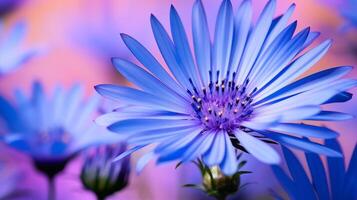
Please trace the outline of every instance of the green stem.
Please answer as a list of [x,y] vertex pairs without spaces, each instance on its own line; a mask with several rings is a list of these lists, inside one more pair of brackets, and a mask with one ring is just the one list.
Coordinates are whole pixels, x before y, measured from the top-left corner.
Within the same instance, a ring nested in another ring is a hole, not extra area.
[[48,177],[48,200],[55,200],[56,198],[55,182],[55,177]]

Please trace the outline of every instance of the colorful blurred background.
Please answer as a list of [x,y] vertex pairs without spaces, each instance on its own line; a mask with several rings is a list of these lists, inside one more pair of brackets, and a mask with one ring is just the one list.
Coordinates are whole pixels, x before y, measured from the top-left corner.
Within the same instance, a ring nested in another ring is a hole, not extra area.
[[[123,32],[132,36],[140,41],[161,59],[150,28],[149,17],[152,12],[168,27],[169,9],[171,4],[175,5],[183,19],[187,31],[190,32],[191,10],[194,0],[58,0],[0,0],[1,14],[3,25],[1,29],[3,35],[10,31],[13,26],[20,21],[25,23],[27,30],[20,48],[27,49],[37,49],[37,54],[24,63],[16,70],[0,77],[0,94],[10,99],[13,98],[14,89],[19,88],[29,91],[34,80],[40,80],[44,85],[46,91],[50,92],[55,85],[59,83],[69,88],[74,82],[84,85],[87,96],[94,93],[93,86],[102,83],[130,84],[111,66],[110,57],[123,57],[135,61],[129,50],[125,48],[119,34]],[[298,30],[310,25],[312,30],[321,32],[320,41],[327,38],[331,38],[335,41],[329,52],[312,70],[316,71],[334,66],[340,66],[344,65],[357,66],[357,25],[346,28],[346,19],[341,14],[340,9],[344,8],[340,0],[333,1],[313,0],[278,0],[277,14],[285,11],[291,3],[296,3],[297,7],[292,19],[298,19]],[[129,186],[109,199],[151,200],[198,199],[208,199],[201,191],[180,187],[186,183],[197,183],[201,179],[198,169],[189,164],[175,170],[175,163],[157,166],[151,162],[139,175],[134,172],[130,175]],[[5,170],[6,177],[13,173],[17,176],[16,193],[11,199],[47,199],[47,186],[46,179],[34,169],[28,157],[2,145],[0,152],[0,158],[10,170]],[[80,168],[83,160],[80,156],[70,162],[62,174],[56,179],[57,199],[95,199],[94,195],[84,189],[79,180]],[[255,173],[244,176],[243,181],[252,183],[246,190],[253,190],[256,194],[265,192],[272,188],[279,187],[272,174],[270,167],[246,156],[249,161],[246,168]],[[347,121],[323,124],[341,133],[339,139],[343,147],[343,151],[346,155],[346,163],[351,156],[352,150],[357,141],[357,118]],[[216,15],[221,0],[203,0],[208,17],[211,30],[213,30]],[[338,105],[340,111],[350,113],[357,116],[357,99],[353,98],[350,102]],[[255,19],[267,0],[253,0],[255,12]],[[132,163],[143,153],[139,152],[133,156]],[[357,78],[357,70],[355,69],[349,76]],[[236,8],[240,0],[233,0],[233,4]],[[356,88],[352,93],[357,94]]]

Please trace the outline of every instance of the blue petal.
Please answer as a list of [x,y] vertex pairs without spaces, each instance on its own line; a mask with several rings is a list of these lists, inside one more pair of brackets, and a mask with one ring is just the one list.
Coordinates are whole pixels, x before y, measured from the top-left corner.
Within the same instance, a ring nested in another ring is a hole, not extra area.
[[271,26],[268,36],[264,44],[263,52],[273,41],[277,36],[285,27],[288,21],[295,9],[295,4],[292,4],[285,13],[281,16],[274,19]]
[[119,58],[113,58],[112,61],[117,70],[126,78],[133,83],[142,89],[146,92],[153,94],[151,95],[162,94],[166,94],[161,96],[161,98],[165,99],[165,100],[183,107],[187,105],[185,99],[177,94],[176,92],[169,88],[156,78],[143,69],[136,65],[130,62],[123,60]]
[[197,65],[199,69],[203,84],[208,84],[209,80],[209,71],[211,67],[211,47],[209,31],[207,21],[206,14],[202,4],[201,0],[197,0],[193,6],[192,15],[192,33],[194,45],[195,54]]
[[202,87],[200,79],[197,72],[196,67],[194,63],[192,55],[186,34],[184,27],[178,14],[176,10],[173,6],[171,6],[170,13],[170,21],[171,31],[173,39],[177,54],[177,60],[181,67],[185,69],[195,85],[195,86],[200,88]]
[[[299,43],[302,43],[304,38],[301,33],[291,40],[294,33],[297,25],[297,21],[292,23],[281,32],[279,34],[264,52],[261,53],[249,75],[249,77],[252,81],[251,80],[251,85],[257,87],[263,85],[262,80],[267,81],[266,77],[269,75],[272,77],[275,75],[280,68],[284,67],[284,63],[281,63],[283,61],[290,61],[289,57],[284,60],[282,58],[289,56],[291,57],[295,55],[296,50]],[[288,46],[291,49],[286,50]],[[294,41],[297,41],[294,45]],[[304,34],[307,36],[307,33]],[[278,60],[280,63],[277,63]]]
[[300,93],[323,85],[328,84],[333,81],[334,81],[343,76],[352,70],[352,67],[346,66],[342,66],[340,67],[336,67],[324,70],[305,77],[296,81],[277,91],[276,92],[257,103],[257,104],[261,103],[265,101],[272,101],[276,99]]
[[278,153],[270,146],[266,143],[252,136],[248,133],[242,132],[244,131],[240,131],[236,133],[235,134],[235,135],[243,147],[251,154],[259,160],[265,163],[273,164],[277,164],[280,162],[280,158]]
[[340,102],[338,103],[342,102],[346,102],[352,99],[353,94],[348,92],[341,92],[331,98],[325,102],[323,103],[326,104],[335,103]]
[[283,71],[281,71],[279,75],[277,75],[278,78],[266,88],[264,90],[264,96],[261,92],[258,96],[257,94],[256,100],[258,100],[262,99],[280,89],[284,87],[292,81],[294,80],[313,66],[327,51],[331,45],[331,41],[327,40],[321,44],[298,58],[293,62],[286,67]]
[[[343,157],[336,157],[338,158],[332,157],[327,157],[328,168],[329,172],[330,185],[332,193],[332,199],[339,199],[343,193],[344,186],[345,166]],[[328,139],[330,140],[325,140],[325,145],[330,148],[338,152],[342,152],[341,146],[340,145],[337,141],[336,139]]]
[[276,165],[272,165],[272,169],[275,176],[278,180],[283,188],[288,194],[288,195],[291,199],[298,200],[299,198],[300,193],[297,191],[297,187],[288,175],[284,172],[282,168]]
[[224,134],[226,134],[225,132],[221,132],[213,133],[213,132],[209,134],[215,134],[215,137],[211,147],[203,156],[203,162],[209,166],[218,165],[223,161],[225,154],[225,141]]
[[21,119],[20,119],[16,109],[4,98],[1,95],[0,97],[0,117],[4,120],[5,120],[8,130],[15,132],[23,130],[24,127],[22,127]]
[[182,92],[181,93],[182,89],[177,83],[165,70],[161,65],[149,51],[141,44],[130,36],[123,34],[121,34],[123,40],[126,45],[131,51],[136,58],[137,59],[151,72],[166,85],[183,96],[186,96],[186,91]]
[[319,199],[330,199],[329,194],[329,192],[325,170],[323,166],[322,160],[320,159],[319,155],[311,153],[305,153],[306,158],[311,174],[312,178],[312,182],[318,195]]
[[136,173],[139,174],[143,169],[155,155],[153,152],[148,152],[150,153],[147,153],[138,160],[136,166]]
[[127,156],[128,156],[134,152],[137,151],[146,146],[147,145],[139,145],[137,146],[136,146],[122,153],[113,159],[113,162],[116,162],[122,159]]
[[[196,154],[198,149],[197,148],[202,142],[204,139],[202,135],[200,130],[196,130],[196,131],[189,134],[183,137],[181,136],[172,139],[172,140],[165,143],[160,144],[155,150],[156,153],[160,153],[160,158],[159,156],[157,163],[161,163],[174,160],[179,159],[181,160],[187,156],[189,156],[185,153],[192,153]],[[187,160],[182,160],[185,161]]]
[[186,88],[189,88],[190,84],[188,80],[189,75],[185,69],[180,66],[177,60],[177,57],[174,45],[168,35],[161,23],[157,20],[155,16],[151,15],[151,24],[154,35],[158,46],[162,55],[170,70],[173,74],[176,79],[180,83]]
[[283,123],[280,124],[271,128],[270,130],[277,132],[289,133],[308,137],[313,137],[326,139],[327,138],[336,138],[338,135],[338,133],[326,127],[323,127],[305,124],[284,123]]
[[271,24],[274,12],[276,5],[276,1],[274,0],[270,0],[265,7],[259,18],[256,26],[253,30],[249,37],[242,59],[242,61],[240,64],[237,78],[237,82],[238,84],[242,84],[245,80],[254,62],[258,56],[260,50],[268,32]]
[[233,13],[232,6],[230,0],[223,0],[221,4],[217,18],[215,30],[215,36],[213,48],[213,59],[212,72],[220,71],[220,79],[222,80],[225,78],[226,74],[229,69],[229,65],[231,49],[233,37],[234,24],[233,21]]
[[107,84],[101,84],[103,85],[99,85],[95,86],[96,91],[100,94],[105,97],[113,100],[120,101],[123,103],[131,105],[138,105],[145,106],[153,108],[157,108],[175,112],[181,112],[185,113],[186,108],[179,107],[161,98],[161,94],[160,96],[155,96],[133,88],[119,86]]
[[76,115],[81,106],[82,96],[83,98],[84,93],[83,89],[78,83],[71,88],[65,96],[64,98],[65,98],[63,102],[61,103],[65,104],[63,108],[66,110],[64,113],[63,117],[65,126],[67,127],[71,127],[75,121],[74,119],[77,117]]
[[331,111],[321,111],[321,112],[314,116],[308,118],[307,120],[325,121],[338,121],[351,119],[354,117],[350,115],[349,114],[337,112]]
[[234,147],[233,146],[231,142],[230,138],[228,134],[224,134],[225,138],[225,147],[224,147],[226,150],[225,156],[223,160],[220,165],[220,167],[223,173],[227,175],[232,175],[236,172],[238,167],[237,158]]
[[291,136],[287,135],[285,135],[268,131],[264,132],[259,131],[259,133],[263,134],[263,135],[272,139],[284,145],[300,149],[309,152],[335,157],[341,157],[341,153],[320,144],[304,140],[304,139]]
[[[264,69],[256,77],[252,77],[253,81],[252,80],[251,85],[259,88],[257,97],[259,100],[259,96],[269,91],[270,85],[275,83],[276,79],[279,78],[280,74],[283,70],[294,58],[298,54],[300,49],[302,45],[305,41],[307,37],[310,30],[309,28],[305,28],[286,43],[283,43],[283,46],[275,51],[272,51],[271,60],[268,56],[267,62],[262,63]],[[278,36],[271,46],[275,44],[279,38]]]
[[128,143],[132,143],[138,145],[162,142],[166,140],[171,140],[172,138],[176,138],[179,136],[183,137],[182,136],[190,132],[197,130],[200,127],[194,126],[179,126],[181,127],[168,128],[151,130],[147,131],[139,132],[134,134],[128,138]]
[[295,185],[298,189],[301,194],[304,194],[304,199],[313,200],[317,199],[314,193],[314,191],[313,187],[309,181],[308,177],[302,166],[294,154],[288,149],[284,147],[282,147],[283,153],[291,175],[295,183]]
[[119,121],[113,124],[108,127],[109,130],[115,132],[125,135],[126,134],[132,134],[136,132],[159,129],[168,128],[180,127],[185,126],[192,126],[197,125],[197,121],[191,120],[178,120],[156,119],[143,119],[137,118],[139,119],[131,119]]
[[287,121],[304,120],[302,119],[310,118],[313,116],[314,116],[320,112],[320,107],[318,106],[303,106],[295,108],[291,109],[288,109],[283,112],[276,112],[275,110],[271,110],[263,112],[259,112],[255,111],[256,115],[272,118],[279,118],[280,116],[280,119],[282,122]]
[[251,25],[252,13],[252,5],[250,0],[244,0],[238,9],[235,16],[234,27],[234,32],[232,46],[231,59],[230,64],[231,72],[237,72],[239,64],[241,61],[242,56],[244,51],[247,40],[247,39]]
[[344,198],[347,199],[357,199],[357,192],[356,194],[357,188],[357,178],[356,180],[357,174],[357,145],[355,145],[346,174],[345,173],[344,192]]

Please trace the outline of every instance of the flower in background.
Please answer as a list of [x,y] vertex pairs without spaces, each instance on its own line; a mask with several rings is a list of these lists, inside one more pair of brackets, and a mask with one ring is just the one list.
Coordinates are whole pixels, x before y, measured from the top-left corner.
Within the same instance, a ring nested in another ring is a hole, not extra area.
[[126,150],[126,145],[122,143],[121,144],[96,147],[95,149],[88,150],[85,155],[85,161],[81,171],[81,175],[80,176],[82,183],[86,189],[92,191],[96,196],[98,200],[103,199],[103,200],[115,193],[123,189],[128,183],[130,172],[130,159],[131,158],[127,157],[118,162],[113,162],[113,159],[119,154]]
[[349,101],[353,95],[345,91],[357,84],[356,80],[340,79],[353,68],[345,66],[330,68],[296,80],[310,69],[327,51],[332,43],[329,39],[316,47],[306,50],[319,34],[307,28],[294,34],[298,22],[287,23],[289,18],[293,12],[295,5],[290,6],[284,14],[274,18],[276,1],[272,0],[268,2],[255,25],[252,24],[252,8],[251,1],[245,0],[234,14],[230,0],[223,0],[217,17],[214,41],[211,43],[205,12],[201,1],[197,0],[193,6],[192,19],[193,55],[181,20],[175,8],[171,7],[170,17],[171,37],[155,16],[151,15],[151,25],[158,46],[170,72],[165,69],[144,46],[130,36],[122,34],[122,38],[135,57],[144,65],[144,69],[131,62],[118,58],[112,60],[117,70],[140,89],[106,84],[96,86],[96,90],[103,96],[131,106],[101,116],[97,121],[112,131],[127,137],[128,144],[135,146],[115,159],[119,159],[141,148],[154,143],[158,145],[138,161],[137,170],[141,170],[153,156],[158,155],[158,163],[176,160],[185,162],[200,158],[210,167],[218,165],[224,174],[231,175],[235,173],[237,168],[236,149],[246,151],[261,161],[272,164],[279,163],[280,158],[275,149],[268,144],[273,140],[287,146],[331,156],[340,156],[339,153],[320,144],[304,140],[301,136],[320,138],[333,138],[337,136],[336,132],[328,128],[298,122],[299,120],[314,121],[335,121],[349,119],[349,115],[337,112],[322,110],[321,104]]
[[92,118],[96,112],[100,103],[99,96],[95,95],[86,101],[84,100],[82,88],[78,85],[73,86],[69,91],[65,91],[62,87],[57,87],[52,96],[46,96],[41,83],[34,82],[31,97],[26,97],[22,91],[17,90],[15,95],[16,99],[16,105],[12,103],[0,96],[0,115],[5,125],[3,139],[8,145],[29,155],[32,159],[37,169],[48,177],[51,184],[56,175],[63,170],[67,162],[79,152],[89,146],[97,144],[115,142],[119,135],[113,134],[101,127],[97,126],[92,122]]
[[[284,155],[290,174],[290,176],[286,174],[282,168],[278,166],[273,166],[273,170],[280,183],[288,195],[290,199],[299,200],[297,199],[315,200],[317,199],[322,200],[333,199],[331,200],[350,199],[357,199],[357,145],[355,145],[351,160],[350,160],[348,168],[345,167],[345,156],[336,158],[327,157],[327,161],[328,169],[324,167],[323,163],[319,155],[312,153],[305,153],[305,157],[308,165],[309,172],[305,171],[302,165],[294,154],[290,150],[283,148]],[[329,139],[324,141],[326,145],[334,150],[342,152],[341,146],[336,139]],[[312,179],[311,183],[307,175],[311,174]],[[327,177],[325,171],[329,172]],[[330,191],[329,189],[328,182],[330,186]]]
[[337,9],[337,12],[345,19],[345,23],[344,24],[341,28],[342,31],[345,31],[351,28],[357,28],[357,12],[356,14],[357,6],[357,0],[344,0],[342,1],[330,0],[320,2],[323,3],[328,4],[333,10]]
[[[8,73],[16,69],[31,58],[38,53],[38,49],[33,49],[23,50],[20,44],[23,40],[26,32],[26,24],[23,22],[18,22],[10,31],[10,33],[6,33],[9,35],[4,35],[4,31],[0,30],[1,31],[0,36],[0,75]],[[2,23],[0,20],[0,29],[4,28]]]
[[106,60],[108,60],[116,55],[121,52],[119,44],[120,32],[118,28],[118,25],[115,14],[115,10],[113,8],[117,6],[115,1],[112,0],[108,0],[104,2],[96,1],[98,2],[84,2],[83,7],[86,11],[85,13],[81,13],[81,15],[77,15],[71,28],[71,35],[75,42],[93,51],[95,56],[100,56]]
[[0,191],[0,200],[4,200],[9,199],[10,196],[14,195],[16,187],[21,177],[19,172],[15,171],[13,167],[9,165],[2,161],[0,161],[0,180],[1,184]]
[[0,17],[3,17],[12,11],[24,1],[22,0],[1,0],[0,3]]

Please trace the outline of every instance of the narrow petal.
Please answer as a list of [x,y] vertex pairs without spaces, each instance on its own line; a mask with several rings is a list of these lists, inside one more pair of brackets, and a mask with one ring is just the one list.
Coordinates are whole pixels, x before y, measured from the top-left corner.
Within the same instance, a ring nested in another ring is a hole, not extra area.
[[329,191],[327,182],[327,178],[324,167],[322,161],[319,156],[319,155],[311,153],[305,153],[306,158],[311,174],[312,178],[312,182],[315,187],[315,189],[320,200],[321,199],[330,199],[329,195]]
[[221,4],[217,18],[216,24],[214,44],[213,49],[213,59],[212,72],[220,71],[220,78],[222,81],[225,77],[228,69],[228,65],[230,60],[231,47],[232,45],[234,25],[233,20],[233,11],[232,6],[230,0],[223,0]]
[[160,94],[166,94],[161,96],[161,97],[170,102],[181,105],[185,105],[187,103],[184,98],[168,87],[159,80],[140,67],[132,63],[122,59],[118,58],[113,58],[112,60],[113,64],[120,73],[131,82],[145,91],[154,95],[159,93]]
[[298,187],[300,193],[304,194],[304,199],[313,200],[317,199],[315,195],[313,187],[310,182],[308,177],[301,164],[295,155],[288,149],[284,147],[282,147],[283,153],[291,175],[295,182],[295,186]]
[[152,15],[151,18],[151,24],[154,35],[158,46],[162,55],[170,70],[171,71],[178,82],[186,88],[189,88],[190,84],[188,80],[189,75],[185,69],[180,66],[177,60],[177,57],[173,42],[171,40],[161,23]]
[[334,157],[341,157],[341,153],[332,149],[329,148],[323,145],[305,140],[301,138],[291,136],[277,133],[269,131],[263,132],[260,131],[259,133],[263,134],[263,135],[276,141],[284,145],[303,150],[308,152],[320,154],[329,156]]
[[274,164],[276,164],[280,162],[280,158],[278,153],[270,146],[266,143],[254,137],[249,134],[242,131],[239,131],[235,133],[235,135],[244,148],[246,148],[249,153],[250,153],[259,160],[265,163]]
[[278,125],[271,128],[269,129],[276,132],[278,132],[289,133],[307,137],[313,137],[326,139],[327,138],[336,138],[338,135],[338,133],[326,127],[314,126],[312,125],[302,124],[286,123],[282,123]]
[[205,11],[202,4],[201,0],[196,0],[196,1],[193,7],[192,14],[192,33],[196,60],[200,73],[203,84],[208,84],[209,80],[209,75],[208,73],[211,67],[211,46],[210,37],[207,20]]
[[180,67],[185,68],[185,69],[195,85],[196,86],[200,88],[202,87],[201,81],[196,68],[188,41],[184,27],[178,14],[176,10],[173,6],[171,6],[170,13],[170,21],[171,31],[178,58],[178,63],[182,66]]
[[206,152],[207,153],[203,155],[203,159],[206,165],[207,164],[209,166],[217,165],[221,163],[224,158],[225,154],[225,143],[224,134],[227,134],[223,132],[218,132],[216,133],[209,133],[211,134],[215,134],[215,138],[212,144],[212,146],[210,150]]
[[186,93],[180,93],[182,89],[180,85],[167,73],[163,67],[147,49],[141,44],[133,38],[125,34],[121,34],[123,40],[126,45],[137,59],[152,73],[166,85],[172,89],[177,92],[182,96],[186,95]]
[[224,147],[226,150],[225,156],[223,160],[220,165],[220,167],[225,175],[232,175],[236,172],[238,167],[237,158],[235,151],[228,134],[224,134],[225,138],[225,147]]
[[[344,188],[345,170],[344,158],[342,157],[327,157],[327,159],[329,174],[330,183],[332,195],[332,199],[339,199],[343,193]],[[330,140],[325,140],[325,145],[330,148],[338,152],[339,152],[343,153],[340,145],[336,139],[328,139]]]

